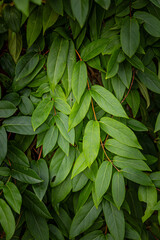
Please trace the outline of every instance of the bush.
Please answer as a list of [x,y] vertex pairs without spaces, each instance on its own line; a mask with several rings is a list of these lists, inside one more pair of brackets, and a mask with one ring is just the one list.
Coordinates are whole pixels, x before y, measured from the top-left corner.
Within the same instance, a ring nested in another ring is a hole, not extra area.
[[142,240],[160,239],[160,203],[158,193],[160,189],[159,141],[160,119],[160,3],[155,0],[136,0],[132,1],[124,0],[46,0],[1,0],[0,35],[0,46],[1,50],[0,61],[0,161],[0,239],[11,239],[62,240],[67,239],[96,240],[111,239],[118,240],[129,239]]

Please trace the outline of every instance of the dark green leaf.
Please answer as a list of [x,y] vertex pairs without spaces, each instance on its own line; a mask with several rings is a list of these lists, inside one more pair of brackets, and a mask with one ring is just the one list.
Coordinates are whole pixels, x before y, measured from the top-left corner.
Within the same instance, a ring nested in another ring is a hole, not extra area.
[[159,112],[157,119],[156,118],[155,128],[154,132],[156,132],[160,130],[160,114]]
[[59,15],[52,9],[48,3],[49,2],[47,2],[44,7],[43,10],[43,34],[44,34],[46,30],[54,24],[57,20]]
[[7,118],[11,116],[15,113],[17,109],[14,104],[10,102],[5,100],[1,100],[0,103],[0,118]]
[[21,12],[19,11],[18,10],[16,7],[7,5],[3,10],[3,16],[5,21],[7,25],[12,31],[17,33],[18,32],[19,32],[21,25]]
[[7,153],[7,135],[4,127],[2,125],[0,128],[0,144],[1,148],[0,155],[0,164],[1,164],[3,160],[4,160]]
[[25,96],[22,96],[21,99],[21,103],[19,104],[19,108],[22,114],[27,115],[32,115],[32,114],[34,110],[34,108],[33,104],[29,98]]
[[117,171],[113,174],[112,183],[112,193],[113,199],[118,209],[120,209],[120,208],[124,201],[125,197],[125,185],[124,178],[122,174],[122,173]]
[[52,125],[46,133],[43,141],[43,156],[45,157],[54,147],[57,141],[58,137],[58,131],[57,127],[53,125],[53,127]]
[[110,0],[95,0],[95,2],[96,2],[102,7],[106,10],[108,10],[109,7],[111,2]]
[[73,13],[74,17],[76,18],[79,23],[81,27],[82,28],[86,20],[88,14],[89,8],[89,0],[79,0],[76,2],[73,0],[71,0],[71,6]]

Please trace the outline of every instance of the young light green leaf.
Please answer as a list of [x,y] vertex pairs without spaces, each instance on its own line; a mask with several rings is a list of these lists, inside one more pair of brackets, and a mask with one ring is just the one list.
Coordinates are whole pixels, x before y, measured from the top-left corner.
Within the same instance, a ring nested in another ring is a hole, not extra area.
[[129,118],[128,117],[119,101],[117,99],[112,93],[103,87],[101,86],[96,85],[91,88],[91,94],[93,98],[102,109],[107,112],[116,116],[127,118]]
[[156,120],[155,127],[154,133],[155,132],[156,132],[160,130],[160,113],[159,113]]
[[97,175],[95,181],[95,191],[97,198],[98,202],[106,192],[109,187],[112,175],[112,166],[111,162],[104,161],[101,165],[97,173]]
[[57,141],[58,137],[58,131],[57,127],[53,125],[53,127],[52,125],[46,133],[43,141],[43,156],[45,157],[54,147]]
[[135,135],[132,130],[127,127],[127,126],[120,122],[116,120],[112,119],[108,117],[102,117],[100,121],[101,128],[112,137],[114,138],[121,143],[125,144],[125,145],[141,149],[142,148],[139,143],[136,136]]
[[15,220],[12,212],[10,208],[2,198],[0,200],[0,222],[6,234],[6,240],[10,240],[12,237],[15,231]]
[[59,15],[52,9],[48,3],[48,1],[43,8],[43,34],[44,34],[46,30],[54,24],[57,20]]
[[86,160],[83,152],[81,153],[80,154],[76,160],[74,165],[73,167],[72,174],[71,178],[73,178],[80,173],[85,169],[86,169],[88,165],[87,166],[87,162]]
[[123,83],[118,75],[117,75],[112,78],[111,79],[112,86],[115,93],[115,95],[119,101],[121,101],[124,95],[126,88],[126,87]]
[[83,140],[83,151],[85,158],[87,162],[88,167],[90,167],[92,163],[93,163],[97,156],[99,151],[100,143],[100,129],[99,122],[91,120],[87,123],[85,130]]
[[75,65],[73,70],[72,77],[72,89],[74,96],[76,99],[78,103],[79,103],[82,96],[85,90],[87,83],[87,69],[86,64],[82,61],[78,61]]
[[112,193],[113,199],[118,209],[120,209],[120,208],[124,201],[125,197],[125,185],[124,178],[122,173],[117,171],[113,174],[112,183]]
[[91,100],[91,96],[89,91],[87,91],[82,97],[79,104],[76,101],[74,104],[71,111],[69,118],[69,130],[76,126],[83,120],[87,113],[88,112]]
[[22,197],[18,189],[15,184],[11,182],[7,182],[5,186],[4,185],[3,190],[4,196],[7,201],[14,211],[18,213],[19,215],[20,213],[20,212],[22,201]]
[[3,100],[1,100],[0,103],[0,118],[7,118],[11,116],[15,113],[17,109],[14,104],[9,101]]
[[74,17],[76,18],[81,27],[82,28],[86,20],[88,14],[89,8],[89,0],[80,0],[76,2],[73,0],[71,0],[71,6]]
[[1,148],[0,155],[0,166],[2,162],[5,158],[7,153],[7,134],[4,127],[2,125],[0,128],[0,144]]
[[121,31],[120,36],[122,48],[126,55],[130,57],[131,58],[135,53],[138,47],[140,42],[140,38],[139,25],[136,19],[132,18],[130,18],[129,16],[125,18],[121,27]]
[[32,124],[34,131],[45,122],[49,115],[49,114],[51,111],[53,107],[54,102],[48,98],[44,98],[38,105],[34,111],[32,115],[31,122],[32,120]]
[[53,42],[51,46],[50,51],[48,56],[47,65],[47,73],[52,91],[54,92],[55,87],[62,77],[66,67],[68,51],[69,47],[69,41],[62,38],[56,37]]

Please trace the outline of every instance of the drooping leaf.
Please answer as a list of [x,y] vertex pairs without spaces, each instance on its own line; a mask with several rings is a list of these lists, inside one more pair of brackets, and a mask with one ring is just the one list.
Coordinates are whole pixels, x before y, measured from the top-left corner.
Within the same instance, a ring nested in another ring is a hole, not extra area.
[[141,238],[138,232],[127,223],[125,223],[125,237],[129,239],[137,240],[141,240]]
[[87,162],[86,160],[83,152],[81,153],[80,154],[76,160],[74,165],[73,168],[72,173],[72,177],[70,178],[73,178],[80,173],[85,169],[86,169],[88,165],[87,166]]
[[21,11],[27,16],[29,15],[29,0],[24,0],[18,1],[20,0],[14,0],[14,2],[17,8]]
[[79,0],[75,2],[74,0],[71,0],[71,6],[74,17],[76,18],[81,27],[82,28],[86,20],[88,14],[89,8],[89,0]]
[[21,13],[15,6],[11,6],[7,5],[3,10],[3,14],[4,20],[9,28],[14,32],[16,32],[16,33],[20,31],[21,23]]
[[2,125],[0,128],[0,144],[1,148],[0,155],[0,164],[1,164],[3,160],[4,160],[7,153],[7,135],[4,127]]
[[117,171],[113,174],[112,183],[112,193],[113,199],[118,209],[120,209],[120,208],[124,201],[125,197],[125,185],[124,178],[122,173]]
[[54,240],[56,236],[56,239],[61,240],[65,240],[63,235],[62,234],[62,233],[59,228],[52,224],[49,224],[50,238],[52,240]]
[[46,133],[43,141],[43,156],[45,157],[54,147],[57,141],[58,135],[58,131],[57,127],[53,125],[53,127],[52,125]]
[[49,2],[47,2],[44,7],[43,10],[43,34],[44,34],[46,30],[52,26],[57,20],[59,15],[51,8],[49,4],[46,4]]
[[58,142],[58,145],[67,156],[69,155],[70,145],[68,141],[61,135],[63,134],[59,134],[57,144]]

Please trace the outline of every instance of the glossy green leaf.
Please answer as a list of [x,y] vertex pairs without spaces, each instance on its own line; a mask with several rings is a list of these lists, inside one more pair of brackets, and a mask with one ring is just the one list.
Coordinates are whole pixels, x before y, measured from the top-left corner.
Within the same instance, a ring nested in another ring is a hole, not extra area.
[[112,183],[112,193],[113,199],[118,209],[120,209],[120,208],[124,201],[125,197],[125,185],[124,178],[122,173],[117,171],[113,174]]
[[0,118],[7,118],[11,116],[15,113],[17,109],[14,104],[10,102],[5,100],[1,100],[0,103]]
[[57,141],[58,137],[58,131],[57,127],[53,125],[53,127],[52,125],[46,133],[43,141],[43,156],[45,157],[54,147]]
[[121,27],[121,32],[120,36],[123,52],[124,50],[125,54],[131,58],[135,53],[138,47],[140,42],[140,38],[139,25],[136,19],[132,18],[130,18],[129,16],[125,18],[123,23]]
[[42,217],[35,214],[31,211],[26,210],[25,213],[25,217],[27,225],[28,228],[32,235],[32,236],[38,240],[49,240],[49,230],[48,225],[46,219]]
[[148,129],[144,124],[139,121],[135,119],[130,118],[127,122],[127,125],[131,128],[133,129],[131,130],[137,131],[141,131],[139,132],[143,131],[141,132],[145,131],[148,131]]
[[79,0],[76,2],[73,0],[71,0],[71,6],[73,14],[77,20],[81,27],[82,28],[86,20],[88,14],[89,8],[89,1],[87,0]]
[[42,8],[40,7],[36,8],[35,8],[32,12],[28,19],[27,26],[27,42],[29,48],[35,41],[38,37],[42,29]]
[[108,117],[102,117],[100,121],[101,128],[108,134],[112,137],[116,139],[117,141],[126,145],[129,146],[141,149],[141,147],[135,135],[132,130],[127,127],[127,126],[120,122],[116,120],[112,119]]
[[99,122],[91,120],[87,123],[85,130],[83,140],[83,151],[85,158],[87,162],[88,167],[90,167],[92,163],[93,163],[97,156],[99,151],[100,143],[100,129]]
[[34,131],[45,122],[49,115],[49,114],[51,111],[53,107],[54,102],[50,99],[46,98],[42,100],[38,105],[34,111],[32,115],[31,122],[32,120],[32,124]]
[[15,184],[11,182],[7,182],[5,186],[4,185],[3,190],[4,196],[8,203],[12,208],[13,210],[19,214],[20,214],[20,211],[22,203],[22,197],[18,189]]
[[22,48],[22,37],[20,33],[17,33],[9,31],[9,35],[8,44],[9,51],[11,55],[15,62],[17,62],[19,58]]
[[87,162],[86,160],[83,152],[81,153],[80,154],[76,160],[74,165],[73,168],[72,173],[72,177],[70,178],[73,178],[80,173],[84,171],[83,170],[87,168],[88,164],[87,166]]
[[106,149],[111,152],[118,155],[118,156],[122,156],[122,157],[134,159],[146,160],[146,159],[142,153],[137,149],[126,145],[121,143],[114,139],[108,139],[105,144]]
[[1,148],[0,155],[0,164],[1,164],[3,160],[4,160],[7,153],[7,135],[4,127],[2,125],[0,128],[0,144]]
[[87,91],[82,97],[79,104],[76,101],[74,104],[71,110],[71,112],[69,116],[69,120],[68,125],[69,123],[69,129],[71,129],[76,126],[83,120],[87,113],[88,112],[91,100],[91,97],[90,92]]
[[[65,70],[67,62],[67,58],[69,47],[69,41],[62,38],[56,37],[53,42],[51,46],[50,51],[48,56],[47,65],[47,73],[52,91],[54,91],[55,87],[57,84],[61,79]],[[61,71],[58,70],[61,69]]]
[[34,159],[31,163],[31,166],[32,168],[38,175],[43,181],[43,182],[32,185],[32,187],[37,197],[41,200],[42,200],[47,190],[49,181],[49,173],[47,164],[45,160],[43,159],[39,159],[38,161],[34,161]]
[[40,201],[40,200],[35,194],[28,190],[25,190],[24,194],[23,195],[23,203],[26,208],[34,213],[39,216],[49,219],[53,218],[52,217],[49,212],[46,206],[43,202],[44,201]]
[[51,8],[49,4],[45,4],[44,8],[43,9],[43,33],[44,35],[45,31],[53,25],[54,25],[54,24],[57,20],[59,15]]
[[107,112],[116,116],[127,118],[129,118],[128,117],[119,101],[116,98],[112,93],[103,87],[101,86],[96,85],[91,88],[91,94],[93,98],[102,109]]
[[112,166],[111,162],[104,161],[100,166],[99,171],[98,169],[97,175],[95,181],[95,192],[97,196],[98,202],[104,194],[105,194],[109,187],[112,175]]
[[105,216],[105,220],[111,234],[115,240],[122,240],[124,239],[125,231],[125,222],[123,212],[122,210],[118,210],[112,203],[105,200],[104,200],[102,204],[103,208],[104,216]]
[[125,167],[127,168],[124,168],[122,172],[123,172],[124,177],[134,182],[144,186],[153,186],[153,184],[151,180],[148,176],[148,175],[139,170],[129,167]]
[[111,2],[110,0],[95,0],[95,2],[96,2],[102,7],[106,10],[108,10],[109,7]]
[[154,183],[156,187],[160,187],[160,172],[158,171],[156,171],[152,173],[151,172],[150,177],[151,179]]
[[97,210],[96,207],[94,205],[92,200],[90,198],[83,207],[81,207],[74,217],[71,225],[70,232],[70,238],[73,238],[77,236],[81,233],[83,232],[91,226],[98,217],[101,211],[101,205]]
[[15,231],[15,220],[12,212],[10,208],[2,198],[0,200],[0,222],[6,234],[6,240],[10,240],[12,237]]

